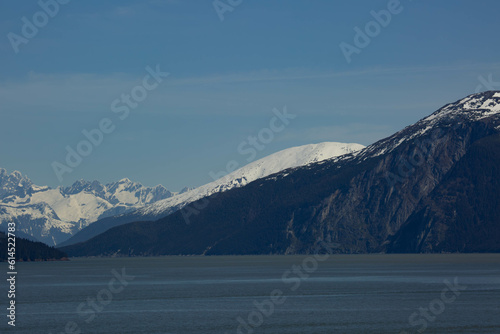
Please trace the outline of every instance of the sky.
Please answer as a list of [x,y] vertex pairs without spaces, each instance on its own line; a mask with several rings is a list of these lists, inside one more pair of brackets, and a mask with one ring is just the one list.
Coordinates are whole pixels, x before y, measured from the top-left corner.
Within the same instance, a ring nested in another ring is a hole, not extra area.
[[211,182],[213,174],[228,171],[228,162],[236,161],[240,167],[252,161],[249,156],[241,154],[242,148],[255,150],[254,160],[290,147],[328,141],[369,144],[392,134],[428,115],[442,106],[475,92],[500,88],[499,2],[495,0],[382,0],[260,0],[154,0],[132,1],[5,0],[0,6],[0,168],[22,171],[37,185],[66,186],[80,179],[112,182],[126,177],[148,186],[161,184],[174,191]]

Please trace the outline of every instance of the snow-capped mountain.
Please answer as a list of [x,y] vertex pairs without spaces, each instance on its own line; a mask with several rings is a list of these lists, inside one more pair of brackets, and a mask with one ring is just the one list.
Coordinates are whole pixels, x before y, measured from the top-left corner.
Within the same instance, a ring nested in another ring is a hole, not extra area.
[[176,211],[197,200],[213,194],[244,186],[253,181],[290,168],[304,166],[313,163],[352,153],[364,148],[363,145],[351,143],[325,142],[323,143],[306,145],[283,150],[253,162],[221,178],[210,183],[165,199],[143,207],[131,213],[111,217],[97,222],[84,229],[62,245],[67,245],[87,240],[113,227],[134,221],[156,220],[164,217]]
[[183,210],[153,222],[128,224],[115,228],[85,242],[62,248],[71,256],[125,255],[154,255],[315,254],[325,241],[334,246],[330,251],[344,254],[393,252],[400,253],[500,252],[500,92],[485,92],[472,95],[443,107],[424,119],[358,152],[282,171],[259,179],[240,188],[196,201],[189,208],[203,207],[186,222]]
[[372,157],[388,153],[392,151],[405,142],[421,137],[433,130],[438,128],[443,125],[448,126],[451,124],[457,126],[464,122],[470,122],[479,121],[495,115],[500,114],[500,93],[491,91],[478,94],[473,94],[453,103],[449,103],[433,113],[414,124],[409,126],[389,137],[371,145],[362,151],[358,152],[360,157],[366,158],[370,156]]
[[33,184],[31,180],[16,170],[9,175],[5,169],[0,169],[0,227],[5,227],[5,221],[13,220],[17,222],[17,231],[51,245],[55,245],[65,240],[78,231],[99,219],[127,212],[175,195],[162,186],[146,187],[126,179],[104,185],[97,181],[90,182],[81,180],[68,187],[58,187],[54,189],[46,186],[41,187]]
[[322,143],[306,145],[287,149],[277,152],[247,165],[217,180],[187,192],[155,203],[144,207],[138,210],[138,213],[145,215],[157,215],[168,214],[179,209],[192,202],[215,193],[229,190],[233,188],[244,186],[249,183],[256,180],[286,169],[296,167],[303,166],[335,157],[355,152],[364,148],[363,145],[352,143],[347,144],[334,142],[326,142]]

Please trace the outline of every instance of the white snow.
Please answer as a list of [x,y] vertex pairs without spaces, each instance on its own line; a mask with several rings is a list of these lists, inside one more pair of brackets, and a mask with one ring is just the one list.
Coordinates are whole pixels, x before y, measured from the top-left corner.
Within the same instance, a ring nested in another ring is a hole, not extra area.
[[364,145],[349,143],[325,142],[323,143],[306,145],[283,150],[251,163],[217,180],[187,192],[162,200],[138,210],[138,213],[146,215],[151,214],[159,215],[166,212],[179,209],[192,202],[215,193],[226,191],[233,188],[243,186],[251,182],[289,168],[303,166],[357,151],[364,148]]
[[62,195],[59,188],[42,192],[38,192],[31,197],[31,203],[47,203],[56,213],[61,220],[71,222],[78,222],[81,218],[88,222],[86,225],[97,220],[99,216],[107,210],[113,208],[113,205],[107,201],[87,192],[82,192],[67,196]]

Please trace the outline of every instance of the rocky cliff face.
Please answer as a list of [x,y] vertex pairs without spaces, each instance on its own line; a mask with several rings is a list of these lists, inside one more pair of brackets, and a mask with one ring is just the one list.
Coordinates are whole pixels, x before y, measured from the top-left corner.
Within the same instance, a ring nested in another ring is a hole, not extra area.
[[253,182],[244,187],[206,198],[191,205],[204,208],[186,224],[180,211],[156,222],[127,224],[113,229],[87,242],[63,249],[73,255],[123,254],[128,255],[192,254],[292,254],[313,252],[322,240],[337,244],[338,253],[496,251],[500,249],[498,203],[500,195],[494,178],[498,179],[498,136],[500,128],[500,92],[488,92],[473,95],[445,106],[426,118],[409,127],[358,152],[299,168],[290,169]]
[[500,135],[496,134],[476,141],[462,158],[450,171],[436,188],[419,203],[416,210],[398,232],[387,249],[392,252],[500,252]]

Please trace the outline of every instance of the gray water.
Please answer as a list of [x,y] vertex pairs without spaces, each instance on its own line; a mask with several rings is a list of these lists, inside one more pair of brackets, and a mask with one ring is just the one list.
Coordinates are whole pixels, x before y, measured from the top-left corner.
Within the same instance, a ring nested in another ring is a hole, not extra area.
[[[428,333],[500,333],[500,254],[470,255],[338,255],[321,258],[302,256],[167,257],[145,258],[108,258],[76,259],[66,262],[18,263],[18,270],[16,299],[17,307],[16,328],[8,326],[5,309],[7,285],[2,281],[2,333],[149,333],[364,333],[415,333],[419,330]],[[115,279],[124,272],[128,277]]]

